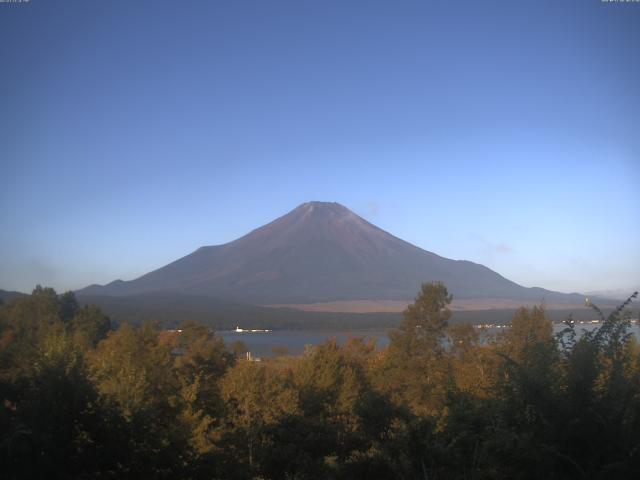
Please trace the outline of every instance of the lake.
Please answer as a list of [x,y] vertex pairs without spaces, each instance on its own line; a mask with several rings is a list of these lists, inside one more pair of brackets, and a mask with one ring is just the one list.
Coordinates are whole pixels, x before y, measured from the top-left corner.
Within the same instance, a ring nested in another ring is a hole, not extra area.
[[[267,332],[250,332],[222,331],[215,332],[224,340],[228,347],[235,341],[243,341],[253,356],[262,357],[274,356],[273,349],[277,347],[285,347],[290,355],[299,355],[303,353],[307,345],[315,346],[323,343],[334,337],[339,345],[351,338],[362,338],[375,339],[378,348],[384,348],[389,344],[388,330],[375,329],[369,330],[275,330]],[[597,328],[599,324],[586,323],[576,325],[576,332],[580,333],[583,329],[589,331]],[[490,334],[504,331],[508,328],[492,326],[485,329]],[[633,323],[630,330],[640,339],[640,325]],[[554,324],[554,329],[556,333],[565,328],[565,324]]]

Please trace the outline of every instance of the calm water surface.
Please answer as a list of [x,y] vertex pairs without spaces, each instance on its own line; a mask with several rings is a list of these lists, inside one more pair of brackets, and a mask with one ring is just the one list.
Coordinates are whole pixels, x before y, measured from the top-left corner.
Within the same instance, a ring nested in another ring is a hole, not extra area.
[[[388,330],[276,330],[268,332],[250,332],[220,331],[216,334],[224,339],[225,343],[230,346],[234,341],[242,341],[253,355],[260,357],[273,356],[273,349],[279,347],[285,347],[291,355],[302,355],[307,345],[314,346],[323,343],[330,339],[334,338],[338,344],[343,344],[351,338],[360,338],[375,339],[378,348],[384,348],[389,344]],[[576,332],[580,333],[583,329],[588,331],[598,327],[598,324],[576,324]],[[632,326],[632,331],[640,340],[640,326],[636,322]],[[503,328],[491,327],[485,330],[491,334],[507,330]],[[554,324],[554,329],[556,333],[565,328],[564,324]]]

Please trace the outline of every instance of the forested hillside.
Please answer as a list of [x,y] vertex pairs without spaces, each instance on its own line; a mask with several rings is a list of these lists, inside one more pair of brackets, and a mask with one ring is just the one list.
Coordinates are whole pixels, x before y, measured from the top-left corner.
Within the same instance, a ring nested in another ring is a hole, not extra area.
[[467,479],[640,478],[640,346],[629,330],[628,300],[605,319],[598,330],[577,337],[571,321],[560,337],[554,337],[551,323],[542,307],[518,309],[507,332],[490,338],[469,325],[449,325],[451,297],[442,283],[424,284],[415,302],[406,309],[402,323],[390,333],[390,347],[380,350],[371,343],[356,339],[342,346],[330,341],[298,357],[280,356],[258,362],[246,360],[240,345],[225,345],[209,328],[192,322],[182,325],[180,332],[164,330],[152,323],[111,329],[110,320],[95,306],[80,307],[72,292],[58,296],[52,289],[37,287],[31,296],[11,300],[0,307],[0,478],[31,478],[344,479]]

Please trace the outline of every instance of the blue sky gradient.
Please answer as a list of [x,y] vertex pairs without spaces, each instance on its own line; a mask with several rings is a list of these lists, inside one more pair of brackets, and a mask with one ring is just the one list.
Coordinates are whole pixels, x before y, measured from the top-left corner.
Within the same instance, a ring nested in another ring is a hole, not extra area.
[[338,201],[396,236],[443,256],[480,262],[521,284],[569,292],[639,288],[640,277],[640,4],[604,3],[598,0],[564,1],[353,2],[337,1],[55,1],[33,0],[18,4],[0,4],[0,288],[30,291],[37,282],[63,290],[139,276],[205,245],[226,243],[310,200]]

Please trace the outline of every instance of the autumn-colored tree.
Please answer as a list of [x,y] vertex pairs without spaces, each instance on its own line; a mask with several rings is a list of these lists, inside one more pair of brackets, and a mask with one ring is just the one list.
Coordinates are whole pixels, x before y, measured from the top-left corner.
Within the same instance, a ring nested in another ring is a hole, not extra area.
[[239,362],[229,370],[221,382],[221,392],[227,408],[226,419],[229,425],[225,440],[233,450],[237,452],[235,470],[245,471],[248,476],[260,471],[260,463],[256,460],[268,455],[269,440],[264,436],[265,430],[281,421],[288,416],[298,414],[298,393],[293,386],[291,372],[287,370],[282,371],[271,368],[261,363],[245,360]]
[[159,476],[170,473],[180,474],[183,464],[179,459],[184,453],[191,432],[180,429],[175,423],[179,410],[179,403],[176,398],[177,382],[173,372],[173,359],[170,345],[159,343],[159,332],[156,325],[148,323],[138,328],[124,325],[109,334],[88,357],[91,378],[100,395],[101,405],[105,410],[113,411],[116,416],[124,425],[124,432],[127,437],[126,452],[118,452],[119,460],[131,475],[144,476]]
[[0,478],[261,478],[340,479],[363,478],[504,478],[637,478],[640,471],[640,346],[630,331],[629,299],[608,316],[594,308],[602,323],[591,332],[579,332],[572,321],[557,338],[543,307],[519,308],[505,333],[493,336],[468,325],[448,325],[450,296],[442,283],[425,284],[398,329],[390,333],[390,346],[379,349],[373,342],[355,338],[340,346],[335,340],[307,349],[303,356],[283,355],[252,362],[233,354],[208,327],[186,321],[179,330],[163,330],[155,323],[109,331],[110,320],[95,306],[80,306],[72,292],[58,296],[54,290],[37,286],[32,295],[0,305]]
[[174,338],[172,345],[176,353],[174,367],[180,411],[178,418],[189,440],[189,445],[196,456],[207,454],[213,451],[217,427],[219,427],[224,408],[219,389],[219,382],[232,362],[232,357],[225,349],[224,342],[207,327],[191,322],[186,322],[181,327],[180,331]]

